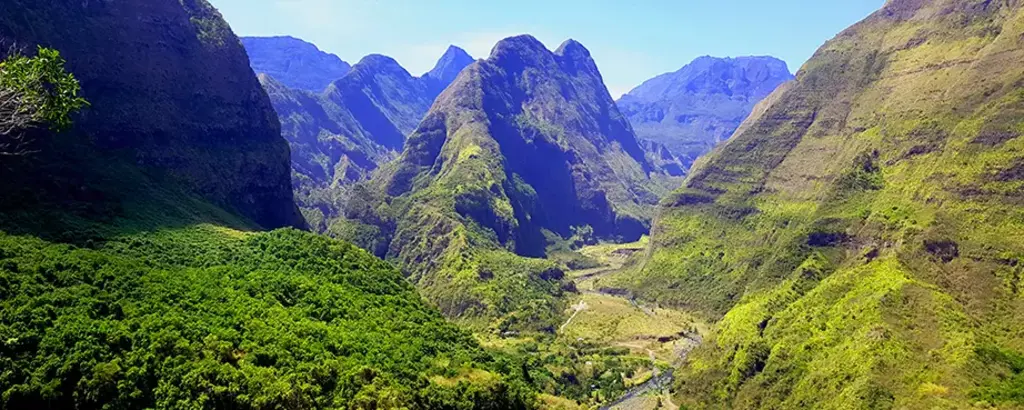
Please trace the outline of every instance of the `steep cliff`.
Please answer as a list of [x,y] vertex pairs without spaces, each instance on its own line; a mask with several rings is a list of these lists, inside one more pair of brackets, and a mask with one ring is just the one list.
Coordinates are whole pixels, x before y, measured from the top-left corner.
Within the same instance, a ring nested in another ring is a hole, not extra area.
[[105,154],[114,153],[135,163],[152,174],[170,177],[169,181],[182,184],[199,195],[268,228],[303,224],[292,200],[287,144],[281,136],[279,123],[267,97],[252,72],[245,52],[221,16],[205,0],[93,2],[62,0],[40,2],[12,0],[0,5],[0,39],[31,49],[38,44],[59,50],[68,61],[68,68],[81,82],[83,95],[92,105],[79,117],[74,131],[83,140],[91,140]]

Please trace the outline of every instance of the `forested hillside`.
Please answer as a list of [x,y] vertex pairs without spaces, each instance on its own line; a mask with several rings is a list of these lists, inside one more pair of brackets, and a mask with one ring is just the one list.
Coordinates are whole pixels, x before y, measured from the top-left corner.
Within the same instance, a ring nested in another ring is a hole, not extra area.
[[1024,249],[1021,179],[1024,102],[1024,4],[1015,1],[891,0],[879,11],[828,41],[800,71],[795,81],[768,98],[732,139],[696,165],[684,186],[664,201],[643,269],[619,276],[617,283],[645,299],[696,311],[721,321],[679,376],[677,399],[688,408],[899,408],[908,409],[1021,407],[1022,311],[1020,259]]

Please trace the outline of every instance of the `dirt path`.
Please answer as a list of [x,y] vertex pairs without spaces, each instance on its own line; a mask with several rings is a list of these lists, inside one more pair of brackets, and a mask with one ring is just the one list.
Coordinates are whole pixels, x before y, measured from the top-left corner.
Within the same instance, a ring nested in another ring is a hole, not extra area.
[[566,322],[561,325],[558,332],[562,332],[566,326],[568,326],[577,315],[581,312],[587,309],[587,305],[586,302],[581,300],[580,302],[573,306],[574,312],[566,321]]

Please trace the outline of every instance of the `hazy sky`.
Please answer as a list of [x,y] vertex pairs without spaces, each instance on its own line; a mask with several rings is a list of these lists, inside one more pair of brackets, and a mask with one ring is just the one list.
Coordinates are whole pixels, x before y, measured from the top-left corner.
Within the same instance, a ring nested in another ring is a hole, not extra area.
[[784,59],[794,73],[822,43],[883,5],[883,0],[584,0],[210,0],[222,13],[238,34],[244,36],[290,35],[309,41],[353,64],[366,54],[377,53],[392,56],[416,76],[428,71],[450,43],[458,45],[477,58],[486,58],[494,44],[502,38],[523,33],[532,34],[553,50],[567,37],[580,41],[591,51],[613,95],[617,97],[655,75],[677,70],[698,56],[708,55],[726,57],[749,55],[771,55]]

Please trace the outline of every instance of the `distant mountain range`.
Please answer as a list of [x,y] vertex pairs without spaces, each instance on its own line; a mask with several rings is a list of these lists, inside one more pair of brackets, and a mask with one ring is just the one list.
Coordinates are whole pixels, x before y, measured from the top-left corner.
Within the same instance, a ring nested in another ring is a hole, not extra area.
[[322,51],[313,44],[293,37],[282,36],[280,37],[242,37],[241,42],[249,55],[251,66],[255,72],[269,75],[284,85],[290,88],[318,92],[322,92],[329,84],[345,75],[352,67],[337,56]]
[[707,153],[718,144],[730,137],[740,124],[751,112],[754,106],[784,82],[794,79],[785,62],[772,57],[750,57],[728,58],[700,57],[676,72],[664,74],[647,81],[625,95],[617,103],[641,139],[658,142],[683,159],[687,168],[698,157]]

